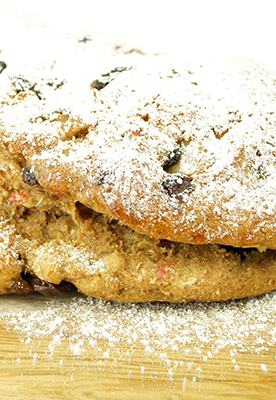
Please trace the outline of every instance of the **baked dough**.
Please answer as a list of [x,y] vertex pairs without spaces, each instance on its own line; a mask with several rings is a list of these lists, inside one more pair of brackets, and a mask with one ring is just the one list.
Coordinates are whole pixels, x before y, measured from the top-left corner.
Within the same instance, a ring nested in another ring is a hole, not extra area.
[[28,293],[33,290],[49,295],[55,295],[67,289],[63,281],[72,283],[78,290],[86,295],[101,299],[129,302],[164,301],[176,302],[189,301],[217,301],[256,295],[274,289],[276,285],[276,250],[268,250],[262,253],[255,249],[248,250],[225,247],[217,244],[201,245],[194,245],[154,239],[132,230],[111,217],[96,212],[80,203],[59,195],[50,193],[41,187],[33,178],[32,172],[26,167],[24,157],[15,155],[2,148],[0,154],[0,176],[1,194],[0,223],[0,293]]
[[276,74],[247,59],[219,56],[202,58],[178,56],[144,55],[136,51],[124,51],[119,47],[94,62],[85,58],[80,74],[76,73],[77,63],[68,69],[59,68],[59,59],[40,68],[24,68],[18,73],[3,60],[0,76],[0,181],[1,195],[0,218],[0,293],[26,293],[33,290],[44,292],[62,291],[68,288],[63,282],[72,283],[81,293],[101,299],[131,302],[160,301],[218,301],[257,295],[276,288],[275,180]]
[[276,186],[275,180],[276,74],[261,67],[249,60],[240,58],[212,57],[201,60],[187,61],[185,57],[145,56],[118,71],[115,64],[113,71],[102,75],[110,77],[110,82],[100,90],[95,76],[91,74],[90,84],[92,88],[88,91],[88,85],[83,84],[82,90],[67,98],[66,84],[44,99],[34,91],[20,92],[14,100],[1,109],[0,118],[1,141],[12,153],[21,154],[32,169],[40,185],[50,192],[59,192],[100,212],[113,216],[136,231],[160,239],[165,239],[194,244],[218,243],[239,247],[276,248],[275,222],[276,218],[275,198]]

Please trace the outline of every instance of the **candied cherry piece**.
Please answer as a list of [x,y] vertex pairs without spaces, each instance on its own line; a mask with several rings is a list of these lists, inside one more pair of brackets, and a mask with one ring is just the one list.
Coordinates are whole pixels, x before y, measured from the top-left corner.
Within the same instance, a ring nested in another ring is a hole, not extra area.
[[158,265],[157,268],[158,268],[158,272],[160,279],[166,279],[168,277],[168,273],[164,268],[162,265]]
[[11,197],[10,195],[9,201],[14,202],[23,202],[27,200],[28,198],[28,197],[25,193],[21,193],[17,192],[18,193],[14,193]]

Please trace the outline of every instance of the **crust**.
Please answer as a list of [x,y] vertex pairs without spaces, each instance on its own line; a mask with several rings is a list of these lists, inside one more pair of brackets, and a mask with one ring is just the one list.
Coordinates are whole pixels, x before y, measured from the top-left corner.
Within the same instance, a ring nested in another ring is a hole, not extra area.
[[239,247],[250,246],[276,248],[275,221],[276,217],[275,204],[275,149],[274,141],[276,122],[276,74],[244,59],[213,58],[190,62],[182,57],[171,59],[161,56],[142,56],[139,60],[132,60],[133,65],[111,75],[109,84],[99,90],[85,82],[82,93],[85,98],[75,99],[74,108],[66,98],[69,89],[61,88],[58,97],[55,91],[48,97],[41,101],[34,92],[19,93],[0,113],[0,128],[3,143],[11,152],[23,155],[27,163],[33,170],[40,185],[49,191],[61,193],[96,210],[113,216],[136,231],[160,239],[166,239],[195,244],[217,243]]
[[[39,286],[61,288],[64,281],[71,283],[84,294],[102,299],[130,302],[161,301],[219,301],[257,295],[276,288],[275,179],[276,75],[251,61],[239,58],[215,57],[188,60],[182,56],[176,57],[143,55],[138,52],[126,52],[111,46],[103,57],[89,58],[83,48],[72,53],[79,56],[73,66],[62,68],[61,58],[32,68],[13,65],[3,61],[0,76],[1,98],[0,121],[0,185],[1,193],[0,216],[0,293],[27,293]],[[80,64],[83,68],[80,81],[76,85],[76,70]],[[247,251],[240,247],[253,248]]]

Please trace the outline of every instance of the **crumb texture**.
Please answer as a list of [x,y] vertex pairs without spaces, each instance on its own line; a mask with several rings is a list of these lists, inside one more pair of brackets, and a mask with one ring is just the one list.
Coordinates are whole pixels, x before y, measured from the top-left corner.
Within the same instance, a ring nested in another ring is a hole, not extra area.
[[[33,185],[25,177],[26,172],[25,159],[2,148],[0,155],[1,206],[0,211],[0,260],[1,272],[0,287],[1,293],[27,293],[33,290],[55,295],[67,289],[63,281],[73,284],[80,292],[100,299],[130,302],[165,301],[175,302],[223,300],[253,296],[276,288],[276,255],[273,249],[262,253],[255,249],[247,250],[221,246],[217,244],[201,245],[194,245],[155,239],[134,231],[108,215],[98,213],[81,203],[56,193],[49,193],[37,183]],[[32,171],[27,169],[29,175]]]

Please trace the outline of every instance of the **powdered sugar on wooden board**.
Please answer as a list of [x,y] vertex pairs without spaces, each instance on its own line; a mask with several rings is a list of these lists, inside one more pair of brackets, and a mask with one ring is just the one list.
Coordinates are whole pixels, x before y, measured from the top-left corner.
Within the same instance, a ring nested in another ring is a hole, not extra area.
[[[197,377],[199,368],[201,378],[208,373],[208,362],[214,357],[219,357],[221,351],[227,354],[233,365],[233,370],[237,371],[240,367],[238,362],[244,354],[251,355],[266,355],[276,344],[276,330],[275,326],[276,296],[275,291],[257,298],[209,304],[197,303],[180,304],[174,305],[165,303],[145,304],[124,304],[100,301],[78,295],[66,296],[56,299],[48,299],[35,295],[26,297],[4,296],[0,298],[0,322],[5,332],[19,335],[25,353],[29,353],[34,359],[35,364],[38,343],[47,343],[46,350],[50,361],[66,345],[64,357],[73,356],[85,359],[92,354],[94,358],[110,359],[114,362],[119,359],[129,359],[130,368],[136,352],[141,351],[145,360],[154,359],[164,365],[172,380],[174,372],[184,366],[193,369],[193,358],[200,358],[199,366],[197,361],[195,373]],[[263,360],[262,365],[254,367],[264,371],[269,370],[269,366]],[[186,364],[189,358],[191,365]],[[60,359],[61,366],[64,360]]]

